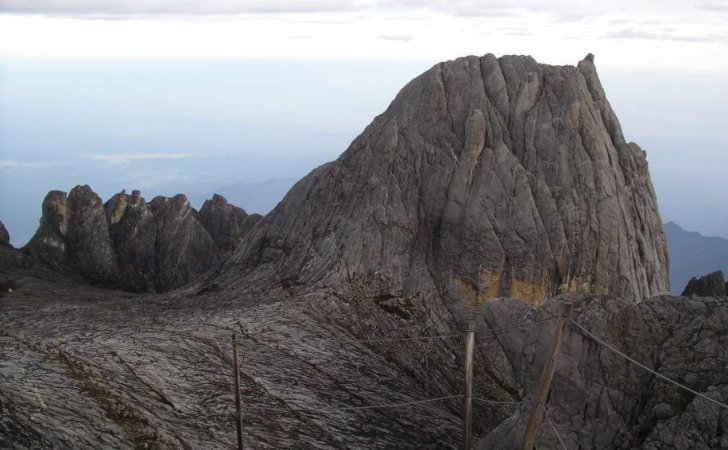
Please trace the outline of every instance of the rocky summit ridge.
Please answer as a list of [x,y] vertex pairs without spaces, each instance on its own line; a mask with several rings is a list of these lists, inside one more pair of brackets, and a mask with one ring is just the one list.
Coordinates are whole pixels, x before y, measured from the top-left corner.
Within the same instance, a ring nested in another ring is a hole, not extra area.
[[171,198],[159,196],[147,203],[137,189],[130,195],[123,191],[115,195],[105,203],[88,185],[74,187],[68,194],[61,191],[50,191],[43,202],[42,213],[38,230],[23,250],[57,271],[94,284],[137,292],[163,292],[188,284],[210,270],[218,267],[259,219],[260,215],[249,215],[242,209],[229,204],[223,197],[216,194],[204,203],[199,213],[192,207],[185,195],[179,194]]

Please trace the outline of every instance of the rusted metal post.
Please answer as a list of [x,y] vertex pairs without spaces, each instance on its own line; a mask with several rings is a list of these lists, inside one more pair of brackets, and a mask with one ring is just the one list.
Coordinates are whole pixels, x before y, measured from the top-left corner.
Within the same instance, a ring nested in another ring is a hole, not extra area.
[[465,366],[465,389],[463,418],[464,422],[464,433],[463,446],[464,450],[471,450],[472,446],[472,418],[473,412],[472,407],[473,375],[473,358],[475,338],[475,324],[473,320],[469,320],[466,337]]
[[544,410],[557,364],[561,346],[570,321],[573,308],[573,304],[569,302],[564,303],[560,321],[554,339],[550,355],[545,364],[541,375],[538,393],[533,402],[532,407],[523,442],[523,450],[531,450],[534,448],[540,425],[543,419]]
[[238,450],[243,450],[243,436],[241,399],[240,390],[240,377],[238,361],[237,340],[236,333],[232,332],[232,358],[234,382],[234,388],[236,407],[236,422],[237,432]]

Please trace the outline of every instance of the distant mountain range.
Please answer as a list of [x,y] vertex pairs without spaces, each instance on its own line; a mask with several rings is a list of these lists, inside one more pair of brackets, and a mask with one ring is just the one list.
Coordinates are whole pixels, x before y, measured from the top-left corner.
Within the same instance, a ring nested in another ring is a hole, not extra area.
[[687,231],[672,221],[664,225],[668,241],[668,246],[671,260],[670,266],[671,293],[680,294],[691,277],[699,277],[719,269],[728,274],[728,240],[720,237],[706,237],[697,232]]

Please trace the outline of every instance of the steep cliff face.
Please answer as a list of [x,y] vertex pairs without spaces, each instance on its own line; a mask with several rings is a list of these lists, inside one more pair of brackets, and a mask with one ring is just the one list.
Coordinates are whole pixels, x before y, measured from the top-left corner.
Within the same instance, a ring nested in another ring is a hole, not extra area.
[[665,238],[643,151],[635,144],[626,142],[599,81],[591,54],[576,67],[539,65],[531,57],[485,55],[438,64],[405,86],[386,111],[374,120],[337,161],[321,166],[299,182],[270,214],[261,220],[224,270],[223,279],[228,285],[268,288],[271,280],[291,280],[303,284],[336,285],[360,276],[386,286],[388,295],[409,295],[434,288],[454,309],[468,308],[492,296],[518,297],[537,303],[554,294],[569,292],[625,296],[637,302],[668,291],[668,259]]
[[164,292],[186,284],[219,265],[258,217],[248,215],[241,209],[228,204],[222,196],[215,196],[201,214],[192,208],[184,194],[170,198],[156,197],[148,204],[137,190],[130,195],[123,192],[115,195],[104,204],[98,195],[87,186],[76,186],[68,195],[59,191],[51,191],[45,199],[39,229],[25,248],[27,252],[43,261],[52,268],[80,280],[86,280],[96,284],[139,292]]

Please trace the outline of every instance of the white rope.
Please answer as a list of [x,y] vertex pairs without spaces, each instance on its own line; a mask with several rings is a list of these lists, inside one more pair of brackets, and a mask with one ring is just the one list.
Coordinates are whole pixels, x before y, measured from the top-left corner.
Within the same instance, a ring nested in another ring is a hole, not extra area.
[[634,364],[648,371],[658,377],[683,389],[694,394],[695,395],[713,403],[723,408],[728,409],[728,405],[721,402],[671,379],[664,375],[659,373],[643,364],[630,357],[611,345],[607,343],[590,332],[583,326],[571,319],[571,322],[579,328],[586,334],[597,342],[623,357]]
[[568,450],[565,444],[557,430],[552,420],[551,419],[547,408],[544,408],[545,416],[559,442],[560,442],[561,446],[564,450]]

